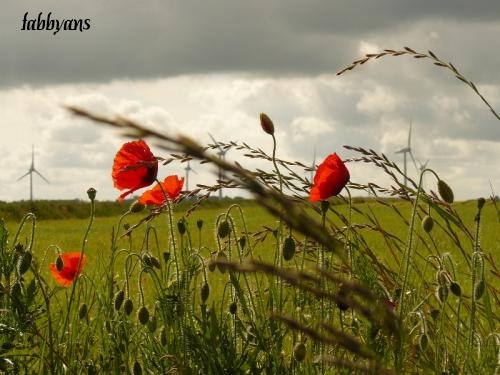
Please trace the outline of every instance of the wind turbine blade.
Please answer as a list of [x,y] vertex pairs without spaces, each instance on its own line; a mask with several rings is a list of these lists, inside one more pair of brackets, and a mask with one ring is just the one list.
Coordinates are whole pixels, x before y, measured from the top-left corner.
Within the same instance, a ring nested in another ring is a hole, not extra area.
[[219,151],[222,156],[225,153],[221,146],[219,144],[215,139],[210,133],[208,133],[210,137],[214,143],[215,145],[220,151]]
[[413,162],[417,172],[419,171],[419,169],[415,159],[412,152],[411,151],[410,149],[409,153]]
[[31,173],[31,170],[29,170],[29,171],[17,179],[17,181],[21,180],[22,179]]
[[48,183],[49,183],[49,181],[35,169],[33,171],[39,175],[42,179]]

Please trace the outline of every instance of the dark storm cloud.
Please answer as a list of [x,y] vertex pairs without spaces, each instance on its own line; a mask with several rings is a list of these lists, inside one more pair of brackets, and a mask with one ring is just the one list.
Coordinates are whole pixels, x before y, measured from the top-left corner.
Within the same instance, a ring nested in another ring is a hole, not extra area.
[[[184,74],[234,71],[278,75],[300,74],[311,75],[334,71],[358,56],[357,48],[360,38],[371,38],[376,33],[383,38],[408,29],[423,20],[447,20],[451,22],[482,22],[495,24],[500,14],[500,2],[496,0],[473,2],[468,0],[422,1],[381,0],[377,1],[355,0],[335,1],[323,0],[235,1],[231,0],[197,1],[170,1],[150,0],[143,2],[128,0],[87,1],[33,0],[8,0],[1,5],[0,26],[0,86],[88,81],[106,81],[125,78],[151,78]],[[45,18],[50,11],[52,19],[89,19],[91,28],[82,32],[62,30],[55,35],[49,31],[22,31],[22,18],[27,11],[32,19],[42,12]],[[446,48],[451,52],[469,46],[489,48],[485,41],[477,41],[478,35],[464,37],[462,46],[452,45]],[[486,63],[493,65],[500,62],[496,52]],[[489,28],[482,37],[487,41]]]

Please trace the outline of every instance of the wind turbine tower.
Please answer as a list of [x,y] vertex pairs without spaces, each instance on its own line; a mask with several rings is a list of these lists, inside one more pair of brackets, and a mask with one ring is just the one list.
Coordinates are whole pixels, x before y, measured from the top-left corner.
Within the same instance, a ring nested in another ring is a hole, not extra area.
[[36,169],[34,165],[34,146],[32,146],[32,152],[31,165],[27,173],[18,178],[17,182],[18,181],[29,175],[30,181],[30,200],[32,203],[33,199],[33,173],[35,173],[39,175],[42,179],[48,183],[50,182],[37,170]]
[[406,187],[407,183],[407,154],[409,154],[417,170],[419,169],[417,166],[415,159],[412,152],[411,145],[412,122],[410,121],[407,146],[395,152],[398,153],[402,153],[403,155],[403,160],[404,184]]
[[[221,159],[225,159],[225,154],[227,153],[228,149],[229,148],[222,148],[220,144],[215,140],[213,136],[209,133],[210,138],[211,138],[215,145],[218,149],[217,154]],[[221,181],[223,180],[224,176],[223,170],[219,166],[218,171],[218,180]],[[219,189],[219,199],[223,198],[222,197],[222,189]]]
[[189,191],[189,174],[191,171],[196,174],[196,171],[192,169],[190,165],[190,161],[188,159],[186,167],[184,168],[185,172],[185,178],[186,186],[186,190]]

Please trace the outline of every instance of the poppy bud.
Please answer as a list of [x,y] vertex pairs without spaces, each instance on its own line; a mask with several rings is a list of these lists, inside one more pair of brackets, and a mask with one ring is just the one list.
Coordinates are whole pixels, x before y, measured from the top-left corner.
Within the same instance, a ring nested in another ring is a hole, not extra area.
[[477,200],[477,206],[478,210],[481,210],[486,202],[486,200],[482,197]]
[[214,272],[216,268],[216,264],[214,263],[213,259],[211,260],[209,260],[208,265],[208,269],[210,272]]
[[201,299],[203,304],[206,302],[209,296],[210,290],[208,283],[205,282],[202,286],[201,289],[200,296],[201,294]]
[[139,322],[143,325],[145,325],[149,320],[149,311],[146,306],[142,306],[138,311],[137,315],[138,317]]
[[433,320],[437,320],[437,318],[438,318],[440,314],[440,310],[438,309],[432,309],[430,312],[430,314]]
[[224,238],[229,235],[230,231],[230,226],[227,220],[224,220],[218,224],[217,233],[220,238]]
[[62,257],[59,255],[56,260],[56,268],[58,272],[61,272],[64,266],[64,263]]
[[170,257],[170,252],[163,252],[162,255],[165,263],[168,264]]
[[133,309],[133,301],[129,299],[126,299],[124,303],[124,310],[126,314],[126,315],[130,315],[132,313]]
[[448,296],[448,287],[445,285],[439,285],[436,292],[436,296],[440,303],[443,304],[445,303]]
[[454,199],[454,194],[450,186],[442,180],[440,178],[438,181],[438,191],[440,195],[443,200],[444,201],[450,204],[453,203]]
[[26,251],[20,258],[18,264],[18,270],[20,275],[22,275],[29,270],[32,260],[33,257],[31,252],[30,251]]
[[246,236],[241,236],[238,241],[241,249],[243,250],[245,248],[246,244]]
[[129,210],[132,213],[138,213],[142,211],[145,207],[144,205],[137,200],[130,205]]
[[268,134],[273,135],[274,133],[274,125],[272,121],[265,113],[261,113],[260,116],[260,123],[263,130]]
[[297,362],[301,362],[305,359],[306,353],[307,352],[305,344],[303,342],[299,342],[295,344],[293,350],[293,357]]
[[87,190],[87,194],[89,198],[92,202],[95,200],[96,194],[96,190],[92,187]]
[[202,219],[198,219],[196,223],[197,224],[197,228],[200,230],[202,229],[204,222]]
[[429,341],[428,337],[426,333],[423,333],[419,338],[419,343],[418,343],[421,350],[423,351],[428,347],[428,343]]
[[[227,256],[224,251],[219,251],[217,254],[217,261],[225,262],[228,260]],[[226,271],[226,270],[223,266],[219,265],[217,265],[217,267],[221,273],[225,273]]]
[[157,328],[158,320],[156,315],[152,315],[148,322],[147,323],[147,327],[150,332],[153,333],[155,332]]
[[235,315],[237,311],[237,304],[234,300],[229,306],[229,312],[233,315]]
[[450,290],[455,296],[460,297],[461,297],[461,289],[460,285],[456,282],[451,282],[449,288]]
[[485,289],[485,285],[484,280],[480,280],[476,282],[474,286],[474,292],[473,297],[474,295],[474,300],[476,301],[480,299],[484,293]]
[[427,215],[423,218],[422,223],[422,227],[425,232],[428,233],[432,231],[434,223],[434,221],[431,216]]
[[82,303],[79,308],[79,314],[78,312],[79,318],[80,320],[84,319],[87,316],[88,310],[87,304],[83,303]]
[[136,360],[133,365],[133,375],[142,375],[142,368],[139,362]]
[[167,338],[166,327],[164,326],[162,326],[160,332],[160,342],[162,346],[166,346],[168,342],[167,343]]
[[153,267],[159,269],[161,269],[161,265],[159,261],[155,256],[151,255],[150,256],[150,262]]
[[120,290],[115,294],[114,299],[114,307],[116,311],[119,311],[124,301],[125,297],[125,292],[122,290]]
[[290,261],[294,256],[296,249],[296,245],[294,239],[290,236],[286,238],[285,239],[283,245],[283,257],[285,261]]
[[178,221],[177,226],[178,230],[181,235],[181,236],[185,234],[186,230],[186,225],[185,220],[186,219],[182,218]]

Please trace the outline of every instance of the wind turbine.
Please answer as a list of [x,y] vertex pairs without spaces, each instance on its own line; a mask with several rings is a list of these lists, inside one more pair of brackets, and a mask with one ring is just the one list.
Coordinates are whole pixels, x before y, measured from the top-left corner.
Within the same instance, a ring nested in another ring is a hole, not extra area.
[[188,159],[186,167],[184,168],[185,172],[185,178],[186,186],[186,190],[189,191],[189,175],[190,171],[191,171],[196,174],[197,172],[191,168],[190,163],[190,162]]
[[[221,147],[221,146],[214,138],[210,133],[208,133],[214,144],[218,149],[217,154],[221,159],[225,159],[225,154],[227,153],[228,149],[228,148],[225,149]],[[222,181],[224,176],[222,168],[218,167],[218,181]],[[223,198],[222,197],[222,189],[219,189],[219,199]]]
[[417,171],[419,170],[412,152],[411,145],[411,140],[412,122],[410,121],[407,146],[395,152],[398,153],[403,153],[404,167],[403,166],[404,178],[404,184],[406,187],[407,183],[407,154],[409,154],[414,164]]
[[30,179],[30,200],[32,203],[33,199],[33,173],[35,173],[39,175],[42,179],[48,183],[50,182],[39,172],[35,169],[34,162],[34,146],[32,146],[32,156],[31,165],[27,173],[26,173],[16,180],[18,181],[29,175]]

